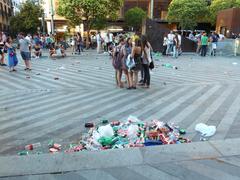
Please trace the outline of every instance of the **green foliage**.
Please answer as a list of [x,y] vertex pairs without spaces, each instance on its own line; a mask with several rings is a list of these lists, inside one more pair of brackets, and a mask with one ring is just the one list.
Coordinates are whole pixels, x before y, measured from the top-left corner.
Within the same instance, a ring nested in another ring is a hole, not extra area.
[[210,20],[212,24],[215,24],[216,22],[217,15],[219,11],[230,8],[236,7],[240,7],[240,0],[213,0],[210,7],[209,6],[210,16]]
[[147,17],[147,16],[146,12],[142,9],[137,7],[133,8],[132,8],[127,11],[125,15],[125,21],[128,27],[133,27],[135,31],[136,30],[139,30],[142,24],[143,19]]
[[170,5],[168,9],[168,20],[171,22],[179,22],[180,27],[183,29],[194,29],[199,21],[202,21],[208,13],[207,2],[208,1],[202,0],[173,0]]
[[11,17],[10,22],[10,30],[12,35],[15,35],[20,32],[30,33],[34,33],[37,32],[37,28],[41,26],[41,22],[38,18],[42,16],[43,9],[42,11],[41,6],[35,4],[31,1],[26,1],[25,3],[21,5],[20,9],[20,13],[19,13],[15,16]]
[[104,29],[107,25],[107,21],[106,18],[102,17],[104,18],[99,17],[95,19],[94,18],[92,25],[93,23],[92,28],[98,30]]
[[117,14],[121,7],[123,3],[123,0],[71,0],[59,0],[59,6],[57,10],[57,13],[62,16],[63,16],[71,22],[71,24],[78,25],[82,22],[84,21],[87,29],[89,31],[92,27],[97,26],[99,29],[99,22],[104,21],[108,19],[112,20],[117,18]]

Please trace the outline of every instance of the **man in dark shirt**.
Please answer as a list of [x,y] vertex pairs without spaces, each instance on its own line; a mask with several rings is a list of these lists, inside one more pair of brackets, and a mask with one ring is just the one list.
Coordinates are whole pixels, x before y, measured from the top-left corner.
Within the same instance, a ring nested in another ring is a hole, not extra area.
[[216,56],[217,44],[219,37],[217,33],[215,32],[213,32],[210,38],[211,39],[212,47],[211,52],[211,56]]

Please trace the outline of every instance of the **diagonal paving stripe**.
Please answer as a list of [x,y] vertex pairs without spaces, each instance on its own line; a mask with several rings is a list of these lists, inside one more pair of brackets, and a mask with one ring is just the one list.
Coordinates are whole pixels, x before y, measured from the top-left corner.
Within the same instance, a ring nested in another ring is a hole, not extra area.
[[[174,91],[176,92],[174,92],[159,99],[160,100],[150,102],[142,108],[140,108],[134,113],[133,114],[133,115],[139,117],[139,119],[141,115],[146,113],[150,110],[151,110],[152,107],[156,107],[156,108],[162,104],[164,104],[173,98],[179,96],[180,94],[184,94],[189,91],[189,90],[193,88],[194,87],[182,87],[184,88],[179,88]],[[127,115],[123,118],[125,119],[129,116]]]
[[161,179],[172,180],[179,180],[181,179],[177,177],[169,174],[165,172],[152,167],[147,165],[144,165],[140,166],[135,166],[129,167],[127,168],[143,176],[152,180],[160,179],[158,178],[161,177]]
[[233,103],[228,110],[224,115],[224,116],[221,120],[219,125],[217,127],[217,132],[212,138],[211,136],[211,140],[223,139],[225,138],[235,119],[238,113],[239,110],[240,112],[240,95],[239,93],[236,99],[235,99]]
[[[228,97],[234,89],[234,86],[229,86],[214,102],[213,104],[212,104],[194,121],[192,123],[186,130],[188,131],[186,132],[191,132],[193,131],[196,124],[201,123],[206,123],[211,115],[215,112]],[[197,134],[195,133],[191,134],[190,134],[187,136],[191,139]]]
[[196,160],[195,162],[189,161],[181,162],[180,161],[179,165],[183,166],[189,170],[189,171],[193,171],[208,177],[213,179],[216,180],[228,180],[226,179],[233,180],[239,180],[239,177],[231,174],[229,174],[224,171],[216,169],[211,167],[207,167],[199,163],[198,164]]
[[[142,96],[137,96],[136,98],[138,99],[134,104],[128,103],[130,101],[126,101],[126,106],[122,106],[122,108],[114,108],[118,106],[118,104],[114,103],[112,110],[108,111],[109,112],[104,113],[104,118],[106,118],[110,120],[115,119],[118,114],[120,114],[133,106],[133,105],[136,106],[143,104],[144,101],[150,101],[150,100],[155,98],[158,94],[160,95],[167,92],[168,93],[175,88],[171,88],[170,90],[168,89],[163,90],[165,91],[161,91],[151,94],[152,95],[145,97],[147,98],[138,98]],[[81,128],[77,127],[63,133],[62,132],[62,137],[64,138],[68,138],[75,135],[75,134],[79,134],[79,130],[83,131],[83,125]],[[93,120],[91,119],[95,119],[95,117],[97,113],[95,112],[95,108],[91,108],[94,110],[92,112],[88,112],[89,116],[84,118],[92,120],[94,122],[96,122],[96,120]],[[103,111],[107,111],[105,108],[107,107],[104,107]],[[145,95],[144,93],[143,96]]]
[[172,118],[167,122],[172,123],[180,124],[186,117],[197,109],[205,102],[209,99],[209,97],[213,95],[221,86],[217,85],[218,86],[213,86],[210,90],[205,93],[200,97],[197,99],[185,109]]
[[[168,105],[160,110],[156,113],[153,114],[146,119],[149,120],[154,119],[156,118],[161,120],[161,117],[165,116],[166,114],[170,112],[183,103],[189,98],[200,92],[204,87],[197,87],[196,89],[192,90],[184,95],[172,102]],[[192,89],[192,87],[190,88]]]
[[[16,129],[7,133],[3,133],[0,137],[0,141],[9,137],[10,136],[16,135],[20,133],[23,133],[33,128],[43,124],[51,122],[53,119],[54,118],[48,119],[52,113],[56,119],[54,120],[57,120],[61,114],[64,114],[65,115],[70,113],[71,115],[71,111],[65,112],[63,112],[64,108],[65,110],[67,106],[71,106],[74,109],[75,106],[80,102],[76,101],[72,102],[73,98],[75,100],[79,99],[79,100],[83,99],[81,98],[87,95],[85,94],[83,94],[76,97],[75,96],[67,99],[65,100],[64,98],[62,101],[53,103],[51,104],[56,108],[51,108],[49,107],[52,107],[47,104],[44,106],[35,110],[38,112],[42,112],[36,114],[31,111],[31,116],[28,116],[28,121],[25,120],[24,116],[22,117],[24,118],[17,121],[12,122],[8,124],[7,123],[7,127],[13,126],[17,124],[24,123],[39,118],[43,119],[44,114],[46,119],[44,120],[38,121],[32,124],[32,123],[28,125],[18,129],[18,131],[16,131]],[[98,98],[104,96],[111,94],[114,94],[114,91],[110,93],[106,92],[101,94]],[[97,97],[90,97],[81,101],[82,104],[90,99],[93,99]],[[50,108],[52,110],[50,111],[44,111]],[[25,113],[29,113],[28,111]],[[78,112],[80,111],[78,110],[77,110]]]

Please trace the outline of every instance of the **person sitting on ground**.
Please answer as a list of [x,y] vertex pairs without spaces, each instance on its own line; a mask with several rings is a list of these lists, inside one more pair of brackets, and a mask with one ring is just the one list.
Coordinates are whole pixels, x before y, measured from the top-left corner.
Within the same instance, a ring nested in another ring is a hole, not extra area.
[[63,45],[60,46],[62,57],[66,57],[65,48]]
[[54,59],[56,58],[65,57],[66,56],[65,51],[62,50],[64,49],[58,46],[57,45],[55,50],[53,47],[51,47],[49,53],[50,51],[50,57]]
[[39,43],[36,43],[34,47],[34,53],[36,57],[36,58],[40,58],[42,56],[41,47]]
[[56,50],[52,47],[54,46],[50,46],[49,49],[49,54],[52,59],[54,53],[55,54],[56,54]]

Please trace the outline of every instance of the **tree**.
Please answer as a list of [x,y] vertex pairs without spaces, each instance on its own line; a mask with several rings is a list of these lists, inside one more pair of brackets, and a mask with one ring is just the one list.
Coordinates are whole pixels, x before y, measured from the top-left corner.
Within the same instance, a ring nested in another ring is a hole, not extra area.
[[135,7],[130,9],[126,12],[125,16],[125,20],[126,24],[128,27],[133,27],[135,31],[136,30],[138,31],[141,27],[143,19],[145,19],[147,16],[146,12],[142,9],[137,7]]
[[210,14],[210,20],[212,24],[215,24],[216,22],[217,15],[219,11],[230,8],[239,7],[240,7],[240,0],[213,0],[209,8]]
[[31,1],[26,1],[25,3],[20,6],[20,12],[15,16],[11,17],[10,22],[10,31],[11,35],[15,35],[20,32],[30,33],[34,33],[37,32],[38,27],[42,26],[41,25],[41,21],[39,19],[42,15],[43,10],[42,10],[41,6],[35,4]]
[[170,22],[179,22],[180,27],[183,29],[194,29],[199,21],[202,21],[206,15],[207,13],[208,15],[207,1],[205,0],[173,0],[170,4],[169,8],[168,9],[168,15],[167,17]]
[[[87,36],[90,36],[89,35],[89,31],[94,27],[94,25],[99,27],[99,22],[103,22],[107,20],[113,20],[117,18],[118,12],[122,6],[123,4],[123,0],[59,0],[59,6],[57,10],[57,13],[62,16],[63,16],[70,21],[71,21],[71,24],[78,25],[83,22],[84,22],[87,32]],[[87,42],[88,41],[88,37],[87,38]]]

